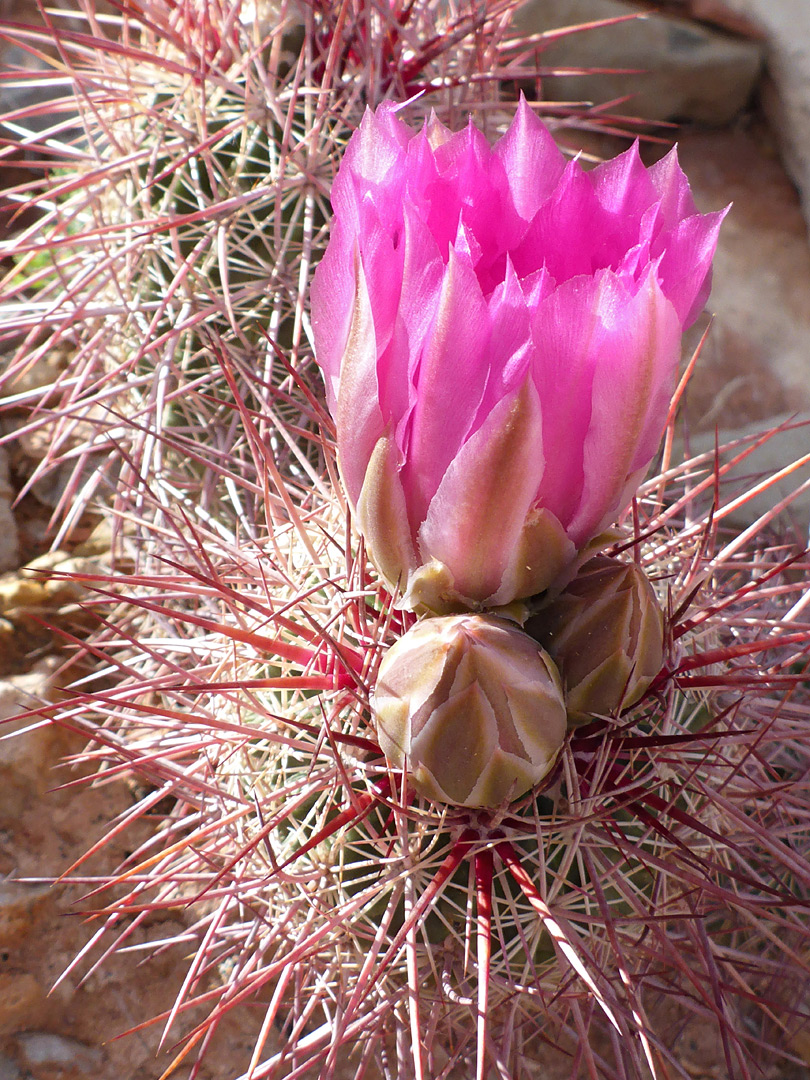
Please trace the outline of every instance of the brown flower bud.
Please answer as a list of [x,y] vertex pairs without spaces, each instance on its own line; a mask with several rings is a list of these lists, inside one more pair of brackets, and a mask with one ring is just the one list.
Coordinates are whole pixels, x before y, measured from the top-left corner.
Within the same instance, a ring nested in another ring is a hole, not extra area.
[[612,714],[637,702],[661,669],[663,658],[663,615],[651,584],[638,565],[606,556],[597,556],[589,561],[561,593],[528,622],[526,630],[541,643],[558,665],[565,689],[569,721],[576,724],[590,721],[594,716]]
[[566,717],[559,676],[553,663],[539,645],[510,621],[500,617],[473,614],[425,619],[413,627],[389,649],[380,667],[372,702],[381,749],[392,766],[407,769],[412,787],[430,799],[468,806],[495,806],[518,797],[538,783],[552,768],[566,733]]

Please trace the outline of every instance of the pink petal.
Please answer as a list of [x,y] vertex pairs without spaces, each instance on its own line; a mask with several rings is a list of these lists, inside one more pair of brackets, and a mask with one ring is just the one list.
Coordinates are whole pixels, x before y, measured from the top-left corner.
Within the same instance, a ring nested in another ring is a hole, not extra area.
[[539,501],[566,525],[576,512],[583,483],[583,446],[591,418],[591,391],[595,368],[602,360],[602,325],[600,317],[600,289],[595,278],[589,275],[580,275],[565,282],[541,303],[533,314],[532,325],[535,352],[532,361],[532,375],[542,405],[544,433],[544,454],[548,464]]
[[531,221],[544,201],[551,195],[565,169],[565,159],[548,130],[531,109],[521,92],[518,107],[510,127],[494,147],[494,153],[503,164],[508,181],[513,204],[518,214],[527,222]]
[[507,256],[507,270],[505,280],[497,287],[488,300],[489,318],[491,326],[491,338],[488,356],[488,375],[486,387],[477,418],[471,429],[476,430],[496,403],[514,391],[524,379],[529,360],[534,351],[529,310],[521,283],[518,279]]
[[660,442],[679,361],[681,329],[675,309],[661,291],[652,267],[635,295],[629,294],[625,285],[609,271],[598,276],[600,320],[593,341],[601,356],[593,374],[589,428],[584,441],[584,480],[577,512],[567,527],[570,537],[579,547],[618,516],[629,479],[648,466]]
[[315,355],[324,377],[328,405],[331,413],[335,414],[340,367],[352,320],[356,282],[354,268],[355,234],[336,218],[332,228],[329,244],[315,272],[310,291],[310,298]]
[[695,215],[679,223],[674,230],[652,246],[653,257],[662,252],[658,270],[659,278],[664,294],[673,303],[684,328],[692,324],[705,306],[711,287],[711,264],[715,251],[720,227],[729,207],[723,210],[703,215]]
[[658,199],[657,192],[639,156],[638,144],[636,141],[628,150],[616,157],[597,166],[589,175],[600,203],[630,231],[636,230],[644,211]]
[[497,404],[490,412],[486,420],[457,453],[438,487],[417,537],[424,559],[435,558],[446,564],[452,572],[456,591],[464,596],[483,600],[497,592],[519,539],[544,471],[540,403],[531,380],[527,380],[514,393]]
[[522,278],[544,267],[558,283],[581,274],[590,274],[595,268],[604,265],[604,237],[610,232],[611,224],[610,216],[597,198],[592,184],[577,162],[573,161],[568,164],[552,196],[542,205],[521,241],[510,254],[517,274]]
[[335,418],[336,422],[338,458],[345,487],[351,503],[355,505],[362,489],[368,463],[377,441],[383,433],[384,425],[379,406],[376,368],[377,360],[377,349],[373,326],[372,308],[359,251],[355,251],[354,263],[356,284],[351,325],[341,363],[340,378]]
[[[367,108],[357,130],[350,140],[344,155],[341,170],[363,178],[370,186],[382,184],[403,160],[405,150],[413,135],[411,129],[396,115],[391,106],[383,105],[375,112]],[[335,178],[339,189],[340,180]]]
[[431,110],[430,114],[425,124],[424,129],[425,136],[431,148],[434,150],[448,141],[452,138],[452,131],[438,119],[435,110]]
[[671,150],[648,170],[649,177],[656,189],[659,199],[661,227],[668,232],[680,221],[697,213],[697,208],[694,202],[688,181],[680,166],[677,153],[677,146],[673,146]]
[[361,208],[361,259],[373,315],[375,341],[378,356],[384,351],[392,335],[399,303],[402,284],[404,244],[400,243],[395,246],[390,232],[384,228],[370,200],[365,200]]
[[429,224],[440,245],[449,245],[454,240],[459,219],[473,232],[481,251],[481,270],[486,271],[517,239],[526,228],[513,206],[506,172],[500,160],[494,156],[483,134],[471,124],[435,150],[435,159],[440,178],[429,190],[430,204]]
[[410,129],[396,117],[389,107],[381,107],[376,114],[367,110],[359,127],[350,140],[340,169],[332,185],[331,200],[336,217],[362,235],[361,208],[366,200],[371,200],[383,227],[391,233],[395,233],[401,220],[401,202],[407,175],[405,167],[406,149],[412,135]]
[[403,221],[401,289],[390,341],[378,364],[378,380],[381,409],[386,422],[395,427],[398,444],[401,448],[411,411],[416,401],[415,372],[433,326],[440,301],[445,264],[434,239],[418,212],[406,197],[403,209]]
[[403,479],[414,528],[419,524],[446,468],[462,443],[476,413],[485,386],[490,332],[487,310],[475,273],[468,258],[451,248],[433,328],[415,374],[417,393],[403,445],[406,462]]

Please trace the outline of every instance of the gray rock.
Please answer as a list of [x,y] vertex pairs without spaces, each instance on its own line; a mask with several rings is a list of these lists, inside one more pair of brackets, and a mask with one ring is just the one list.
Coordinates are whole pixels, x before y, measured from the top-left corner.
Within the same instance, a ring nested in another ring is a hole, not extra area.
[[36,1076],[57,1076],[72,1080],[97,1080],[104,1056],[100,1050],[66,1037],[46,1032],[28,1032],[17,1036],[18,1052],[23,1065],[34,1072]]
[[20,1071],[14,1062],[9,1058],[4,1055],[0,1054],[0,1080],[21,1080],[21,1075]]
[[724,9],[729,13],[748,20],[762,31],[766,39],[766,63],[769,78],[764,85],[763,103],[770,122],[780,142],[780,148],[787,168],[801,192],[806,220],[810,228],[810,3],[806,0],[713,0],[710,13],[719,17]]
[[[582,100],[600,103],[630,94],[632,98],[615,110],[651,120],[682,120],[716,126],[728,124],[747,103],[759,78],[763,54],[760,43],[736,37],[711,27],[653,12],[642,18],[575,33],[554,40],[542,53],[541,64],[552,67],[636,69],[632,74],[585,74],[543,79],[543,95],[553,100]],[[624,0],[530,0],[520,11],[515,22],[522,32],[535,33],[639,12],[639,7]]]

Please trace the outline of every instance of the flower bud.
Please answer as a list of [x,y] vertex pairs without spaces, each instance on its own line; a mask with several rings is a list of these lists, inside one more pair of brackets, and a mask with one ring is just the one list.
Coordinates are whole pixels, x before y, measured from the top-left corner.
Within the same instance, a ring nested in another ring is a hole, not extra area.
[[639,566],[606,556],[597,556],[589,561],[561,593],[528,622],[526,630],[545,647],[558,666],[564,683],[569,720],[574,723],[588,722],[596,715],[608,715],[637,702],[661,669],[663,658],[663,615],[651,584]]
[[468,806],[494,806],[516,798],[538,783],[551,770],[566,735],[566,716],[559,676],[553,663],[536,642],[505,618],[473,614],[425,619],[413,627],[390,648],[381,665],[372,699],[379,743],[389,763],[408,772],[413,788],[430,799]]

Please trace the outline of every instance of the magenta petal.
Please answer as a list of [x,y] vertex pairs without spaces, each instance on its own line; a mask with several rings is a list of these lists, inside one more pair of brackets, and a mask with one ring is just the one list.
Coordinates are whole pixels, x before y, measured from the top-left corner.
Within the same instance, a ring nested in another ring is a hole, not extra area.
[[378,398],[377,373],[377,347],[374,333],[372,309],[359,251],[355,251],[354,265],[356,285],[350,330],[342,359],[336,409],[337,445],[339,462],[343,480],[350,501],[355,505],[362,489],[366,471],[373,450],[384,429]]
[[534,351],[529,308],[520,282],[508,260],[506,277],[489,298],[488,304],[491,333],[488,360],[488,380],[473,431],[481,424],[492,407],[500,400],[515,390],[519,383],[523,382],[529,361]]
[[[538,309],[542,301],[554,291],[555,285],[554,280],[545,267],[520,279],[521,288],[525,298],[528,310],[532,313]],[[508,264],[511,268],[511,258]]]
[[[412,132],[397,116],[390,106],[384,105],[375,112],[367,108],[355,135],[351,139],[344,156],[343,164],[350,174],[361,176],[369,185],[378,185],[384,182],[401,161],[405,150],[412,136]],[[340,176],[335,183],[340,191]]]
[[438,119],[435,110],[431,110],[430,114],[424,126],[424,134],[431,148],[434,150],[448,141],[452,138],[452,131]]
[[378,380],[381,410],[386,421],[395,427],[399,444],[415,401],[415,372],[432,330],[440,300],[445,266],[435,240],[416,209],[406,199],[403,209],[403,237],[400,242],[402,255],[401,289],[390,341],[378,364]]
[[492,408],[485,422],[457,453],[442,479],[418,534],[423,559],[434,558],[445,564],[451,571],[456,592],[463,596],[483,600],[496,593],[507,570],[544,471],[540,403],[531,381],[527,380],[519,389]]
[[316,356],[324,377],[328,405],[331,413],[335,415],[340,367],[352,320],[356,283],[354,268],[355,237],[338,219],[333,228],[330,243],[315,272],[310,290],[310,301],[312,313],[312,326]]
[[400,299],[402,280],[404,245],[400,243],[395,246],[394,239],[379,221],[375,207],[367,200],[361,208],[361,222],[363,226],[364,242],[361,259],[373,315],[374,332],[378,356],[385,350],[392,335]]
[[516,271],[521,278],[545,267],[557,282],[582,274],[589,274],[604,262],[604,237],[611,232],[610,215],[599,202],[591,182],[575,160],[568,164],[553,194],[541,207],[520,242],[510,254]]
[[628,231],[633,231],[645,210],[657,199],[657,192],[640,158],[637,141],[626,151],[617,157],[598,165],[590,175],[597,196],[601,204],[623,224]]
[[527,222],[531,221],[544,201],[551,195],[565,168],[565,160],[548,130],[531,109],[521,93],[516,114],[507,132],[494,146],[494,153],[502,162],[507,176],[513,204],[518,214]]
[[467,128],[436,149],[435,157],[440,179],[430,190],[431,205],[430,224],[438,238],[437,226],[440,222],[445,237],[452,221],[455,231],[459,219],[471,230],[481,251],[481,273],[486,272],[517,240],[525,230],[525,224],[513,206],[507,174],[500,159],[493,154],[484,136],[470,123]]
[[649,169],[649,176],[658,194],[662,229],[669,231],[680,221],[697,213],[697,208],[694,202],[688,181],[680,166],[677,153],[677,147],[673,147],[669,152]]
[[584,440],[583,469],[584,480],[578,510],[568,526],[569,535],[579,547],[608,524],[626,507],[620,504],[629,479],[648,466],[661,439],[680,355],[681,326],[673,305],[665,298],[651,269],[635,295],[630,295],[624,284],[608,271],[601,276],[600,323],[594,337],[594,347],[599,349],[600,359],[593,372],[589,427]]
[[543,505],[565,524],[572,519],[577,509],[583,482],[583,447],[590,423],[591,390],[595,369],[601,357],[600,285],[594,277],[582,275],[565,282],[541,303],[532,315],[532,330],[535,351],[532,360],[532,375],[543,407],[544,453],[549,464],[540,496]]
[[681,222],[665,240],[652,247],[653,257],[658,254],[658,249],[662,249],[658,271],[663,293],[673,302],[684,329],[692,324],[705,306],[711,287],[711,267],[721,224],[729,208],[705,215],[696,215]]
[[370,199],[374,204],[379,218],[387,229],[394,231],[401,216],[400,207],[404,184],[404,164],[407,144],[411,136],[409,129],[387,108],[381,108],[376,114],[367,109],[359,128],[350,139],[341,168],[332,185],[331,202],[337,218],[362,235],[363,230],[360,220],[360,209],[365,199]]
[[[475,272],[468,258],[451,248],[449,263],[445,271],[434,324],[417,372],[419,391],[403,441],[406,463],[403,480],[415,527],[420,522],[447,466],[462,444],[477,411],[487,377],[487,353],[490,337],[488,313]],[[448,370],[453,372],[453,378],[447,378]]]

